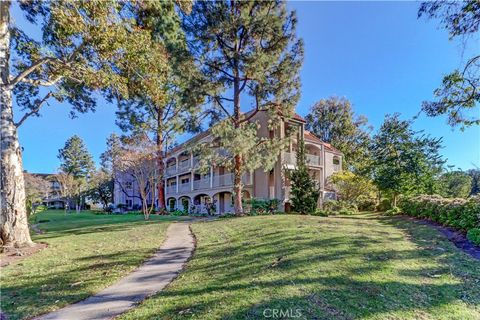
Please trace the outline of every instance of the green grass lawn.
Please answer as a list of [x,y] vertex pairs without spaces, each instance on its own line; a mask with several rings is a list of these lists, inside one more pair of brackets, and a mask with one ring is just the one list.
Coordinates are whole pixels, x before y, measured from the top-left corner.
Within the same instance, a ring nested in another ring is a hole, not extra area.
[[46,232],[38,235],[32,235],[35,242],[47,242],[49,247],[16,263],[1,269],[1,311],[8,314],[10,320],[30,317],[57,309],[73,302],[81,300],[113,283],[118,279],[126,275],[147,258],[161,245],[171,217],[151,216],[151,221],[143,221],[143,215],[96,215],[90,212],[64,214],[61,210],[50,210],[38,214],[31,219],[31,224],[43,220],[48,220],[49,222],[38,223],[38,228]]
[[252,319],[273,318],[273,309],[280,309],[292,315],[302,314],[295,319],[480,319],[480,262],[461,252],[435,230],[409,221],[372,214],[332,217],[290,216],[262,216],[218,220],[213,222],[197,223],[192,226],[197,239],[197,248],[185,271],[163,292],[147,300],[138,307],[120,317],[120,319]]

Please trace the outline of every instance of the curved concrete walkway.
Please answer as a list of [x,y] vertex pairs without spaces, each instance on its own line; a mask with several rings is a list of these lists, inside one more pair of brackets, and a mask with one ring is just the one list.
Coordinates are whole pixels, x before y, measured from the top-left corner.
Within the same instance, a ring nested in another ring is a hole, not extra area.
[[134,307],[139,302],[151,295],[161,290],[175,278],[182,269],[185,263],[193,253],[194,247],[194,239],[188,223],[172,223],[167,230],[166,239],[154,256],[134,271],[123,278],[118,282],[96,294],[84,300],[66,307],[57,311],[39,317],[34,319],[43,320],[52,319],[71,320],[110,319]]

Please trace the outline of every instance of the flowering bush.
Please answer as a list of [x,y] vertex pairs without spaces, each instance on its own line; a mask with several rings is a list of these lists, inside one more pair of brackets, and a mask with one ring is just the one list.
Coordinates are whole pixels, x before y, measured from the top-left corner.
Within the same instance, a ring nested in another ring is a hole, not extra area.
[[431,196],[427,195],[422,195],[410,198],[406,198],[401,201],[400,206],[403,212],[408,215],[421,218],[426,218],[454,228],[465,231],[480,227],[480,196],[472,197],[466,200],[464,199],[449,199],[435,195]]

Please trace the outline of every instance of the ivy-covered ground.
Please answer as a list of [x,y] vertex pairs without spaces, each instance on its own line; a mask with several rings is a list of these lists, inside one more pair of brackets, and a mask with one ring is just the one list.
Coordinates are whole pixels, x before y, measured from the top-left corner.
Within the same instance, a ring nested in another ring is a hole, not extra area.
[[86,210],[78,215],[74,212],[66,215],[62,210],[48,210],[31,217],[31,223],[37,225],[36,229],[45,233],[32,235],[35,242],[48,242],[47,248],[0,270],[1,276],[1,312],[6,314],[8,320],[27,318],[54,310],[66,305],[83,299],[101,290],[127,274],[149,257],[159,248],[163,241],[168,224],[175,218],[151,215],[151,221],[143,221],[143,215],[99,215]]
[[197,240],[197,248],[185,271],[163,292],[147,300],[119,319],[251,319],[274,318],[317,319],[480,319],[480,263],[458,249],[437,231],[427,226],[403,219],[372,214],[361,214],[350,216],[322,217],[283,215],[221,219],[211,222],[192,224]]

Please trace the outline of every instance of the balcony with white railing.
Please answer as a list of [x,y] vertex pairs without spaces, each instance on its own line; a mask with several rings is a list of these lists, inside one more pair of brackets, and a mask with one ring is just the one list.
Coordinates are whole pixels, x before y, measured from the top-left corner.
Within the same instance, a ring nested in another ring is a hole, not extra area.
[[340,164],[333,164],[333,171],[337,172],[340,171]]
[[184,160],[180,162],[179,161],[178,169],[178,173],[188,171],[190,168],[190,159],[186,159],[188,160]]
[[308,154],[306,154],[306,160],[307,164],[314,166],[320,166],[321,164],[321,157],[316,155]]
[[205,189],[210,188],[210,179],[208,178],[204,179],[194,180],[193,183],[193,189],[196,190]]
[[165,171],[167,176],[175,175],[177,170],[176,171],[176,167],[175,165],[173,166],[166,167],[166,170]]
[[[321,166],[322,164],[322,158],[319,156],[311,154],[306,154],[305,156],[307,164],[307,165],[316,166]],[[296,153],[292,152],[284,152],[284,160],[285,164],[289,165],[296,166]]]
[[176,192],[176,185],[170,185],[172,186],[167,186],[166,189],[166,194],[175,194]]
[[229,186],[233,185],[233,174],[229,173],[231,174],[226,174],[214,176],[213,179],[213,187],[216,187]]
[[183,183],[179,185],[179,192],[187,192],[191,191],[191,186],[190,182],[186,183]]
[[193,157],[193,168],[197,168],[199,166],[200,158],[198,156],[194,156],[196,157]]
[[284,152],[284,158],[285,164],[290,165],[296,166],[296,154],[294,153],[288,152]]

